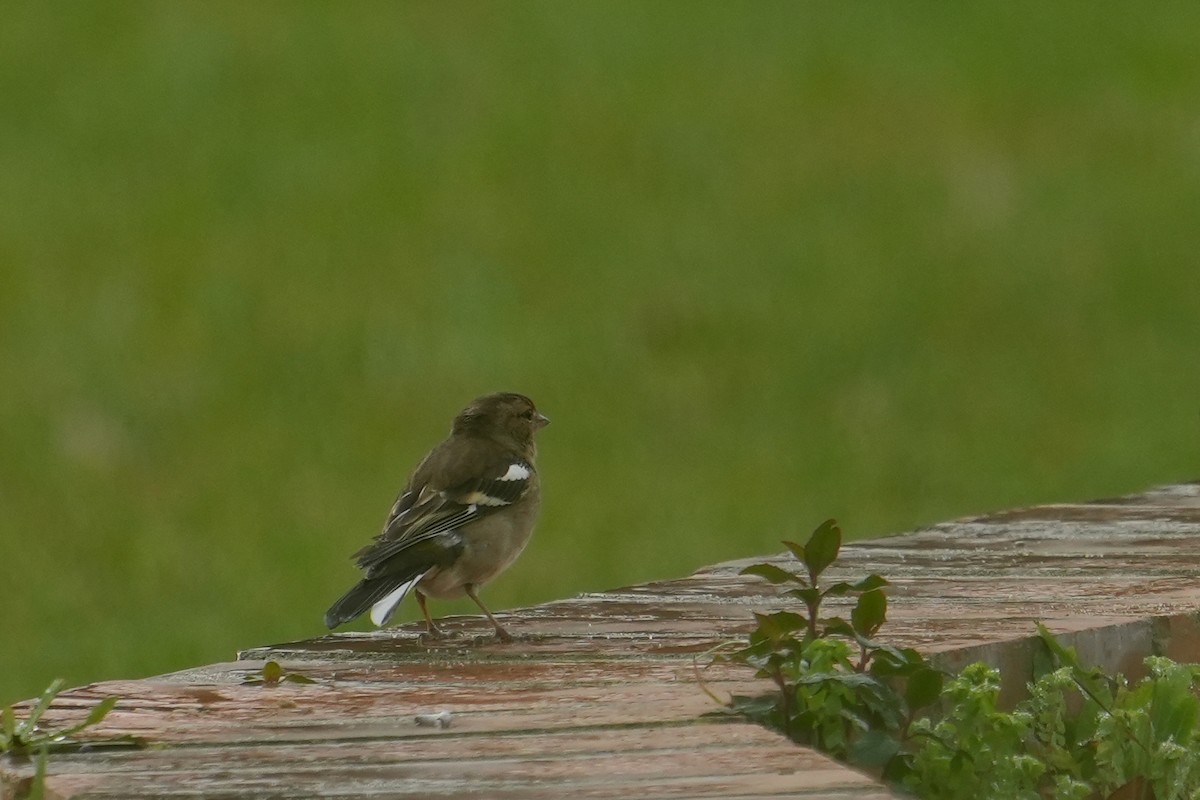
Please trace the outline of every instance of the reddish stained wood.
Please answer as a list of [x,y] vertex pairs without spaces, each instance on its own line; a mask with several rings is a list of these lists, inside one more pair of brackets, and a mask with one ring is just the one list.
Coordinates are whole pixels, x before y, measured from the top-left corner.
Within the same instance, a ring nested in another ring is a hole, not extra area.
[[[154,743],[154,749],[57,755],[47,785],[57,797],[466,797],[814,797],[879,798],[890,796],[867,778],[743,721],[705,715],[717,708],[696,683],[693,660],[717,644],[735,641],[750,627],[750,613],[782,607],[777,588],[736,573],[755,558],[704,568],[692,576],[573,598],[504,615],[518,642],[506,647],[475,637],[487,628],[477,617],[447,620],[458,640],[424,643],[411,626],[367,634],[346,634],[249,650],[239,660],[139,681],[114,681],[65,692],[46,717],[52,726],[78,720],[101,696],[116,695],[122,702],[93,736],[139,735]],[[1156,646],[1175,654],[1196,652],[1194,614],[1200,607],[1200,486],[1190,484],[1094,504],[1042,506],[947,523],[912,534],[847,546],[833,578],[880,572],[893,581],[888,637],[943,654],[949,665],[984,658],[1023,676],[1036,620],[1042,620],[1100,663],[1128,666]],[[720,695],[765,691],[747,670],[717,664],[703,673],[707,685]],[[241,682],[269,657],[318,681],[313,685],[251,686]],[[455,715],[448,729],[416,726],[414,715],[446,709]],[[32,772],[27,762],[0,760],[0,776],[9,786]]]

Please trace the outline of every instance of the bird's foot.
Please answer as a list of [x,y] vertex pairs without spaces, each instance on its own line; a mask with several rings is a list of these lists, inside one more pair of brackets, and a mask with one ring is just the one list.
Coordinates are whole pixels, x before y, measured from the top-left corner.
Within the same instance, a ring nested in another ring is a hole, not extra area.
[[428,624],[426,632],[423,634],[423,638],[435,640],[444,640],[450,638],[450,634],[443,629],[433,624]]

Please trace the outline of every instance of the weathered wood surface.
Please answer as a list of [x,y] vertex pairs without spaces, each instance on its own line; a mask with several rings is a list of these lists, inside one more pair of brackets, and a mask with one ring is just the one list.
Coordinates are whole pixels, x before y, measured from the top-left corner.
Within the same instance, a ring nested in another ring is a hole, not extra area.
[[[65,692],[46,718],[53,724],[76,720],[100,697],[116,694],[122,702],[93,736],[138,735],[154,744],[147,750],[55,755],[47,784],[52,796],[87,798],[185,797],[264,798],[338,797],[655,798],[710,797],[888,798],[889,793],[868,779],[749,723],[703,715],[717,708],[696,683],[693,659],[715,645],[744,636],[753,611],[781,607],[774,588],[737,572],[759,558],[713,566],[686,578],[584,596],[513,612],[502,620],[518,640],[509,646],[488,642],[486,622],[473,617],[447,620],[457,639],[427,644],[411,626],[365,634],[343,634],[245,651],[238,660],[145,680],[107,682]],[[983,659],[1007,666],[1012,693],[1023,683],[1036,621],[1043,620],[1093,660],[1132,673],[1150,651],[1200,661],[1200,484],[1184,484],[1108,501],[1023,509],[938,525],[910,534],[846,546],[836,574],[849,578],[877,571],[892,580],[889,638],[941,653],[947,664]],[[716,693],[752,693],[767,688],[738,667],[716,665],[703,674]],[[242,685],[269,657],[314,679],[317,684]],[[32,773],[27,762],[0,760],[0,777],[10,788]],[[449,728],[417,726],[414,716],[446,710],[454,715]]]

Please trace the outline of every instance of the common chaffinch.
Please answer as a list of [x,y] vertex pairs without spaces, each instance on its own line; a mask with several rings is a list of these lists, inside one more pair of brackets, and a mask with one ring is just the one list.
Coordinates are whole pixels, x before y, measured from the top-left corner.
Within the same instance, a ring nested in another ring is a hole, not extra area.
[[498,640],[512,640],[478,597],[479,588],[512,564],[530,540],[540,503],[534,433],[549,422],[526,396],[513,393],[496,393],[477,398],[454,418],[450,436],[431,450],[420,462],[397,499],[375,541],[352,556],[366,575],[326,612],[325,623],[332,629],[368,611],[375,626],[384,626],[410,591],[414,592],[431,636],[446,636],[429,615],[425,597],[471,597],[491,622]]

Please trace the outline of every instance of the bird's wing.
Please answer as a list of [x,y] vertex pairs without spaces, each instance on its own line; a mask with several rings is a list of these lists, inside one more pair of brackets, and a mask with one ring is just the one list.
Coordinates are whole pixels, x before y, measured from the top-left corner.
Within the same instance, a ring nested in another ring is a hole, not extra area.
[[534,466],[509,452],[487,453],[481,470],[479,462],[467,469],[467,462],[450,452],[431,465],[432,453],[419,467],[393,507],[381,532],[374,543],[359,551],[355,557],[358,565],[368,571],[368,576],[388,571],[385,562],[399,554],[516,503],[529,488],[534,475]]

